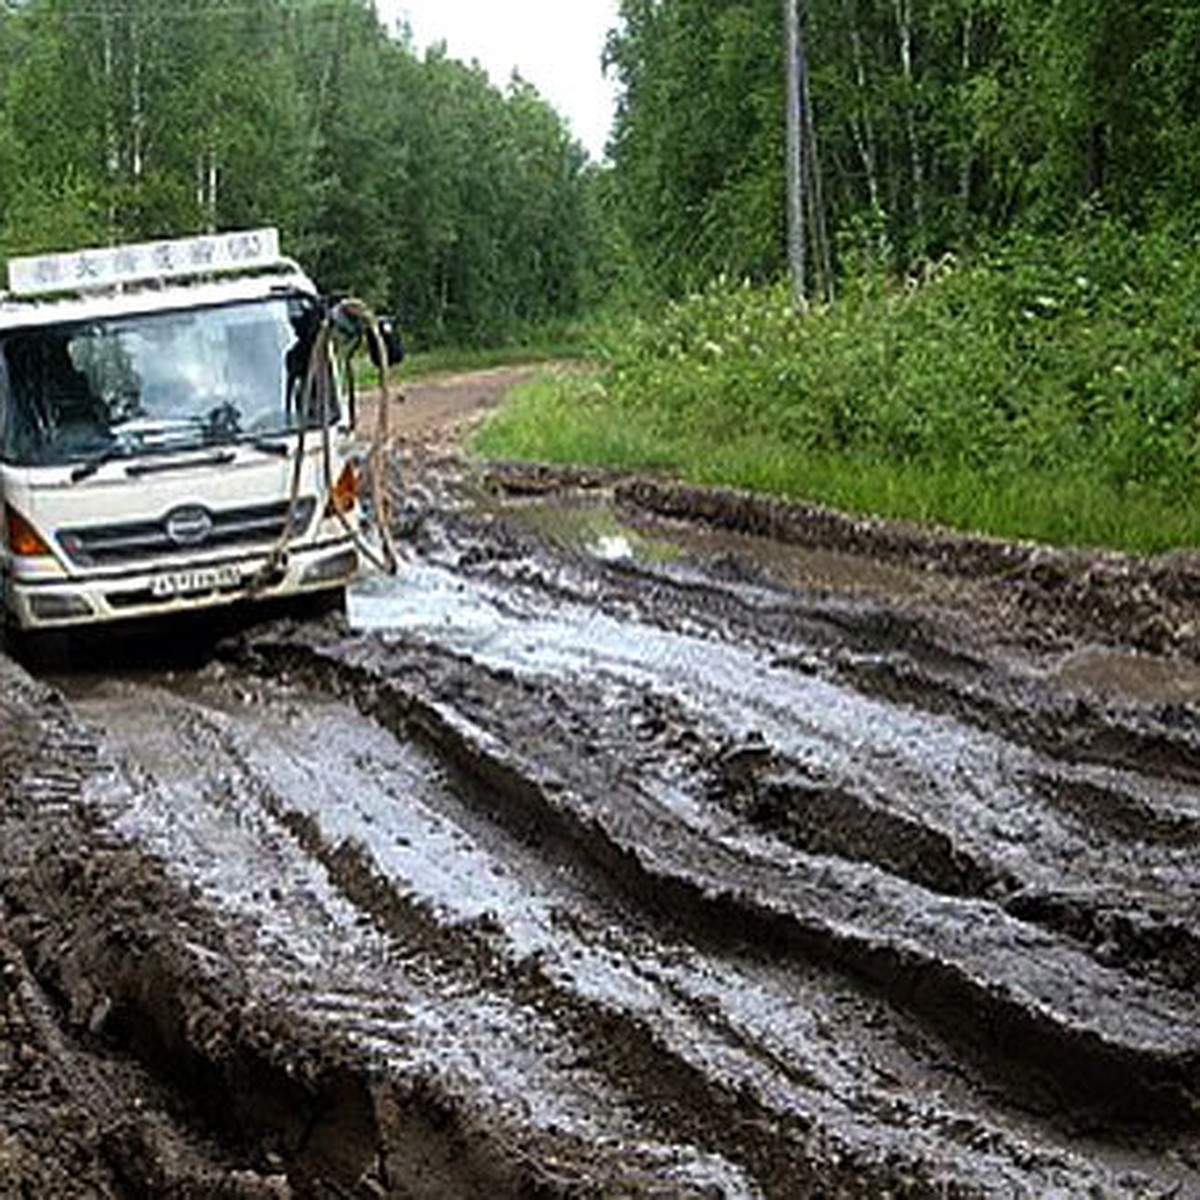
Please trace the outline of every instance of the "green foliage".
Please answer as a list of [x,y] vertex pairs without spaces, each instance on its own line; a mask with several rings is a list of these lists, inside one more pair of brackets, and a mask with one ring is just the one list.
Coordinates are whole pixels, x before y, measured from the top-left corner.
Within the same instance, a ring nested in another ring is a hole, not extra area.
[[667,307],[660,320],[630,324],[610,345],[602,378],[537,389],[497,416],[483,434],[487,452],[678,470],[699,481],[731,483],[893,515],[932,519],[991,532],[1146,549],[1200,542],[1200,257],[1192,240],[1177,234],[1134,235],[1118,222],[1103,220],[1067,239],[1014,235],[968,263],[948,258],[900,285],[876,274],[852,279],[839,306],[796,316],[783,289],[717,284]]
[[530,326],[523,333],[514,329],[512,339],[493,346],[446,345],[420,350],[406,357],[400,376],[403,380],[453,371],[469,371],[508,366],[520,366],[543,363],[586,362],[594,355],[601,327],[590,321],[554,321]]
[[[922,260],[1017,227],[1064,228],[1087,202],[1139,223],[1196,206],[1195,178],[1200,165],[1200,17],[1195,3],[1105,0],[805,0],[805,30],[826,224],[844,247],[858,248],[863,230],[879,231],[870,252],[886,249],[893,270],[910,270]],[[776,0],[623,0],[607,53],[623,88],[613,146],[620,210],[646,276],[661,296],[680,296],[722,272],[759,281],[780,277],[785,259],[783,143],[785,126],[782,5]]]
[[533,323],[567,319],[618,289],[609,264],[608,207],[597,200],[603,186],[553,108],[517,77],[499,89],[478,69],[451,60],[440,50],[418,59],[408,41],[387,36],[369,0],[30,0],[0,12],[0,249],[9,254],[263,224],[280,225],[286,245],[329,291],[360,293],[384,310],[397,312],[417,343],[490,343],[520,334]]
[[620,28],[611,35],[606,55],[623,88],[614,142],[618,201],[648,285],[666,294],[697,285],[721,271],[767,279],[778,273],[783,263],[783,196],[782,57],[778,0],[670,0],[622,0]]

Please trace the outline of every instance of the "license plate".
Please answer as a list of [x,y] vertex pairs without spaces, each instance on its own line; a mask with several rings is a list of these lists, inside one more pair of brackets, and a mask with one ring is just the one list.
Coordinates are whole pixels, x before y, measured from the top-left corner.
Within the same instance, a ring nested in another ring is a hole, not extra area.
[[161,599],[236,587],[241,584],[241,574],[238,568],[231,566],[203,568],[175,571],[158,576],[150,583],[153,597]]

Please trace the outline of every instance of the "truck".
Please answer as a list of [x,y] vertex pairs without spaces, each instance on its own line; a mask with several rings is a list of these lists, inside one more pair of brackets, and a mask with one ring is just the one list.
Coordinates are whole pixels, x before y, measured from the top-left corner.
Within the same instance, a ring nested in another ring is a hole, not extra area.
[[297,263],[280,254],[278,231],[269,228],[11,259],[8,291],[0,296],[0,572],[5,623],[16,636],[205,610],[245,602],[337,592],[356,576],[365,550],[361,447],[357,446],[350,345],[367,337],[377,363],[400,351],[362,306],[325,299]]

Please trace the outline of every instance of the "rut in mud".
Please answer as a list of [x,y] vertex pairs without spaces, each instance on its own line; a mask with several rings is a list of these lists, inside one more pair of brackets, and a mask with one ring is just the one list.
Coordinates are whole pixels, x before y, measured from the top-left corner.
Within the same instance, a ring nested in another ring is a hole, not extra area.
[[[1200,1193],[1200,734],[1191,661],[1147,656],[1147,630],[1185,651],[1183,585],[1154,592],[1136,565],[1076,563],[1023,548],[960,544],[889,527],[845,526],[683,488],[503,471],[487,494],[426,447],[422,514],[401,579],[364,583],[343,618],[275,623],[234,637],[201,669],[78,672],[55,681],[68,701],[4,667],[1,973],[31,1072],[0,1114],[0,1169],[32,1182],[56,1137],[81,1159],[59,1182],[81,1194],[372,1195],[1183,1195]],[[1120,609],[1127,597],[1148,618],[1122,643]]]

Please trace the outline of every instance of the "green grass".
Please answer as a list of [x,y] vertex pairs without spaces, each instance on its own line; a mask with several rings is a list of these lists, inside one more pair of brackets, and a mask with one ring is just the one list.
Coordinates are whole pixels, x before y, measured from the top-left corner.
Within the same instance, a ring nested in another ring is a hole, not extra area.
[[1200,544],[1200,508],[1153,490],[1112,487],[1086,471],[989,475],[973,469],[867,460],[809,452],[773,439],[748,437],[722,442],[669,429],[648,414],[624,412],[617,417],[600,380],[550,374],[517,389],[509,401],[484,424],[476,448],[488,457],[666,472],[693,483],[738,487],[760,493],[819,503],[846,511],[937,523],[965,530],[1050,543],[1107,547],[1147,552]]
[[522,390],[480,431],[479,448],[488,455],[666,471],[696,482],[732,485],[867,513],[919,519],[1002,536],[1145,551],[1200,545],[1200,259],[1187,239],[1167,234],[1138,238],[1105,224],[1071,240],[1016,239],[967,264],[944,262],[917,283],[852,282],[838,308],[797,317],[782,290],[717,287],[670,308],[655,322],[632,322],[610,337],[597,372],[550,373]]
[[416,352],[408,356],[400,369],[401,377],[420,378],[442,373],[485,369],[524,364],[549,362],[577,357],[583,352],[578,345],[568,344],[520,345],[486,348],[445,347]]

